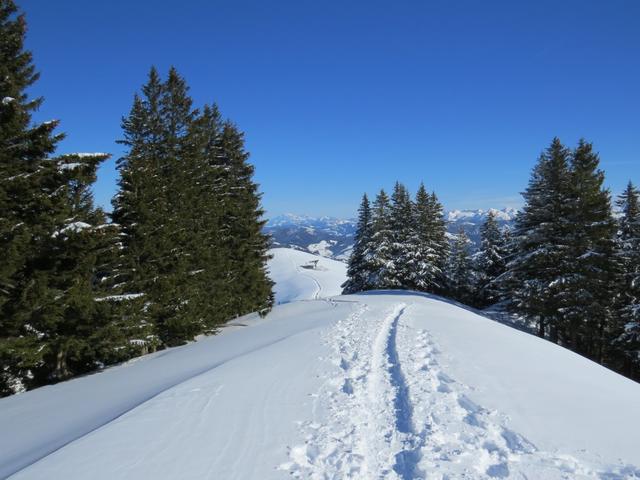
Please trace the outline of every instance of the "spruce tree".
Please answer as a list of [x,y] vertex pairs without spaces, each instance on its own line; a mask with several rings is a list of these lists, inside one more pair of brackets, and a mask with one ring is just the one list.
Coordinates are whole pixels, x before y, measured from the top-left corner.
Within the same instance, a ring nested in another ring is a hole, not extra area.
[[31,61],[31,54],[24,50],[25,20],[11,0],[0,0],[0,246],[5,254],[0,271],[0,395],[64,379],[76,373],[96,368],[90,338],[95,329],[94,318],[93,284],[97,238],[95,230],[104,219],[101,213],[93,207],[88,185],[94,181],[97,166],[107,155],[76,154],[55,158],[51,156],[63,135],[52,133],[57,125],[56,121],[33,125],[31,114],[42,102],[41,98],[29,99],[26,90],[39,78]]
[[507,254],[505,237],[497,222],[494,210],[489,210],[487,217],[481,228],[481,243],[480,248],[477,254],[474,258],[474,270],[476,273],[476,302],[481,308],[495,303],[500,300],[501,292],[497,280],[506,270],[506,258]]
[[472,265],[469,250],[469,240],[463,228],[461,227],[454,242],[449,260],[448,271],[448,292],[451,297],[463,303],[469,304],[472,300],[472,287],[473,283],[472,274]]
[[114,203],[114,221],[122,227],[123,254],[116,269],[122,280],[119,284],[122,296],[135,299],[128,303],[129,317],[140,326],[153,325],[158,338],[146,337],[163,346],[179,345],[201,333],[212,333],[223,321],[253,311],[267,312],[273,303],[272,284],[266,273],[268,238],[261,232],[264,224],[258,187],[253,180],[253,166],[249,163],[242,133],[232,123],[223,120],[216,106],[205,106],[201,112],[193,109],[186,82],[174,69],[170,70],[166,81],[162,81],[153,68],[139,98],[135,97],[129,117],[123,120],[124,140],[129,152],[120,160],[121,190]]
[[369,248],[371,247],[372,235],[372,216],[370,204],[366,192],[363,196],[358,212],[358,221],[354,241],[353,249],[349,259],[347,271],[347,281],[342,285],[343,293],[348,294],[368,290],[372,286],[368,283],[372,273],[372,266],[370,263]]
[[606,354],[606,346],[610,322],[615,270],[613,260],[615,224],[611,212],[609,192],[603,188],[604,173],[598,169],[599,160],[590,143],[581,140],[571,156],[569,177],[570,191],[566,219],[570,227],[566,242],[568,248],[565,253],[566,261],[562,263],[566,270],[559,285],[558,297],[562,319],[562,325],[559,332],[561,342],[578,352],[588,356],[602,363]]
[[621,358],[618,367],[625,374],[636,379],[640,377],[640,192],[630,181],[625,190],[619,197],[616,203],[622,211],[618,223],[618,230],[616,238],[616,258],[619,265],[620,273],[617,284],[619,292],[616,304],[616,322],[613,331],[612,347]]
[[[429,199],[430,222],[431,238],[432,247],[436,255],[435,266],[441,273],[437,283],[443,286],[446,285],[446,270],[450,253],[450,243],[447,237],[447,230],[443,207],[438,199],[436,193],[432,192]],[[442,293],[444,291],[436,289],[436,293]]]
[[508,265],[509,272],[508,279],[513,306],[518,312],[538,321],[538,335],[543,337],[549,332],[552,340],[557,341],[561,318],[559,314],[561,285],[565,280],[567,254],[570,248],[568,238],[572,227],[568,218],[570,198],[569,165],[568,164],[570,153],[561,143],[559,139],[555,138],[551,144],[541,155],[533,171],[527,188],[523,195],[525,202],[523,209],[517,214],[513,238],[518,250]]
[[393,280],[393,276],[395,272],[394,259],[392,256],[393,250],[393,235],[391,217],[391,208],[389,198],[385,191],[381,190],[376,197],[373,205],[372,218],[372,239],[369,254],[373,270],[371,276],[367,282],[373,289],[383,289],[396,288]]
[[417,239],[414,226],[414,207],[406,187],[399,182],[396,182],[392,196],[392,201],[390,211],[391,219],[392,241],[390,254],[393,261],[389,263],[389,287],[399,289],[415,289],[417,281],[416,275],[417,249]]
[[416,253],[413,284],[416,290],[433,293],[442,291],[443,287],[444,268],[443,267],[446,256],[444,247],[447,242],[444,236],[444,225],[441,211],[438,207],[437,199],[428,194],[422,182],[415,196],[415,209],[413,223],[415,227],[416,245]]
[[249,155],[244,148],[244,134],[232,123],[228,121],[224,123],[221,138],[221,150],[228,176],[228,182],[224,195],[224,211],[221,228],[225,236],[226,251],[229,252],[230,270],[229,283],[232,289],[230,301],[233,317],[256,311],[266,314],[272,307],[274,300],[272,290],[273,284],[267,274],[269,239],[262,231],[266,222],[263,218],[264,212],[260,204],[261,195],[258,190],[258,186],[253,180],[254,167],[248,162]]

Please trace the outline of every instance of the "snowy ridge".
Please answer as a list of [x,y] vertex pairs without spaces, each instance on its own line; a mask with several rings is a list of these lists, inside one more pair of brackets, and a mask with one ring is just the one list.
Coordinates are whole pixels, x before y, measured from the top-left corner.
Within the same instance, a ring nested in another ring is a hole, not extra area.
[[426,329],[416,329],[410,312],[413,304],[398,303],[386,312],[372,310],[369,305],[357,303],[353,313],[332,328],[325,340],[334,351],[330,360],[335,372],[323,380],[324,389],[315,394],[314,411],[328,412],[328,422],[310,421],[299,424],[306,443],[289,447],[290,460],[281,464],[278,469],[287,471],[295,478],[325,479],[332,478],[410,480],[431,478],[446,479],[478,478],[615,479],[640,478],[640,468],[625,464],[613,465],[581,460],[570,454],[540,450],[523,435],[509,428],[509,416],[481,406],[471,399],[474,389],[457,381],[442,370],[440,358],[443,354]]
[[263,320],[254,315],[238,319],[220,335],[144,357],[106,371],[0,400],[0,478],[13,474],[11,480],[52,478],[106,480],[129,479],[297,479],[489,479],[498,478],[618,480],[640,478],[639,385],[555,345],[499,324],[442,299],[412,292],[387,291],[301,301],[278,306]]

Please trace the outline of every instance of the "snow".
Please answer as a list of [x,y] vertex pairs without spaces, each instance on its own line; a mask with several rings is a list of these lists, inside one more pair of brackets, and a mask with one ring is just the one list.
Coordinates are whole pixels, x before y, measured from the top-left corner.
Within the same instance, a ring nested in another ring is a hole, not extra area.
[[[619,479],[640,478],[640,385],[558,346],[493,321],[437,296],[391,291],[316,299],[338,284],[338,262],[289,249],[274,249],[270,267],[280,298],[304,300],[277,306],[265,319],[253,314],[236,320],[219,334],[182,347],[162,351],[95,374],[0,400],[0,478],[13,474],[11,480],[51,478],[80,479],[287,479],[381,479],[442,478]],[[326,270],[310,270],[300,267],[313,259]]]
[[321,240],[320,242],[316,243],[309,244],[307,248],[310,253],[318,255],[324,257],[330,258],[334,255],[331,249],[337,242],[334,240],[326,241],[328,240]]
[[72,222],[67,225],[63,228],[57,231],[52,234],[52,239],[63,233],[70,232],[76,233],[81,231],[92,227],[91,225],[81,221],[75,221],[77,222]]
[[[268,263],[270,277],[275,283],[275,299],[277,304],[286,303],[294,301],[315,299],[339,295],[342,291],[341,284],[346,281],[346,264],[335,260],[321,257],[297,250],[285,248],[275,248],[268,251],[273,257]],[[317,269],[304,268],[309,262],[318,260]]]
[[144,296],[144,293],[135,293],[133,294],[131,293],[129,294],[113,295],[109,296],[96,298],[95,301],[101,302],[102,301],[110,301],[119,302],[123,301],[136,299]]
[[66,170],[73,170],[81,167],[84,165],[81,163],[66,163],[68,164],[63,164],[59,166],[59,170],[63,171]]
[[487,210],[480,209],[474,210],[454,210],[447,212],[446,217],[447,221],[452,222],[463,220],[469,220],[478,221],[484,219],[491,212],[495,215],[496,219],[504,221],[510,221],[516,218],[517,213],[517,209],[509,207],[506,207],[500,210],[491,208]]
[[7,105],[16,100],[15,99],[15,98],[8,96],[7,96],[3,98],[1,102],[3,106],[4,105]]

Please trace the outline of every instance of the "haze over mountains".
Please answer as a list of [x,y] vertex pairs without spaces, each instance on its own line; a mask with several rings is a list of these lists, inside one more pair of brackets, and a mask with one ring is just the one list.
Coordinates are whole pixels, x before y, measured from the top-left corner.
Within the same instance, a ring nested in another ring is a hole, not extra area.
[[[327,216],[319,217],[292,214],[288,213],[270,218],[264,230],[272,236],[272,246],[277,247],[283,247],[292,248],[339,260],[346,261],[350,254],[356,227],[356,219],[341,219]],[[453,210],[445,213],[448,232],[452,235],[457,234],[462,227],[471,241],[473,249],[478,245],[480,237],[480,228],[490,211],[495,212],[498,223],[502,227],[511,228],[517,212],[515,208],[504,208],[502,209]]]

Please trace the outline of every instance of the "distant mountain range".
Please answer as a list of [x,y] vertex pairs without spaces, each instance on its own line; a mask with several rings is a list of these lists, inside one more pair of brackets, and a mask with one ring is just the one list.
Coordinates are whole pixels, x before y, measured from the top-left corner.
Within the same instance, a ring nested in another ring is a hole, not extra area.
[[[332,217],[314,217],[290,214],[285,214],[268,219],[265,230],[272,238],[272,246],[277,247],[288,247],[320,255],[326,257],[346,261],[351,253],[356,227],[356,219],[340,219]],[[463,228],[475,247],[479,244],[480,236],[480,228],[489,212],[492,211],[496,214],[499,224],[505,228],[511,228],[517,210],[512,208],[506,208],[499,210],[494,209],[484,210],[455,210],[444,213],[448,230],[452,238]]]

